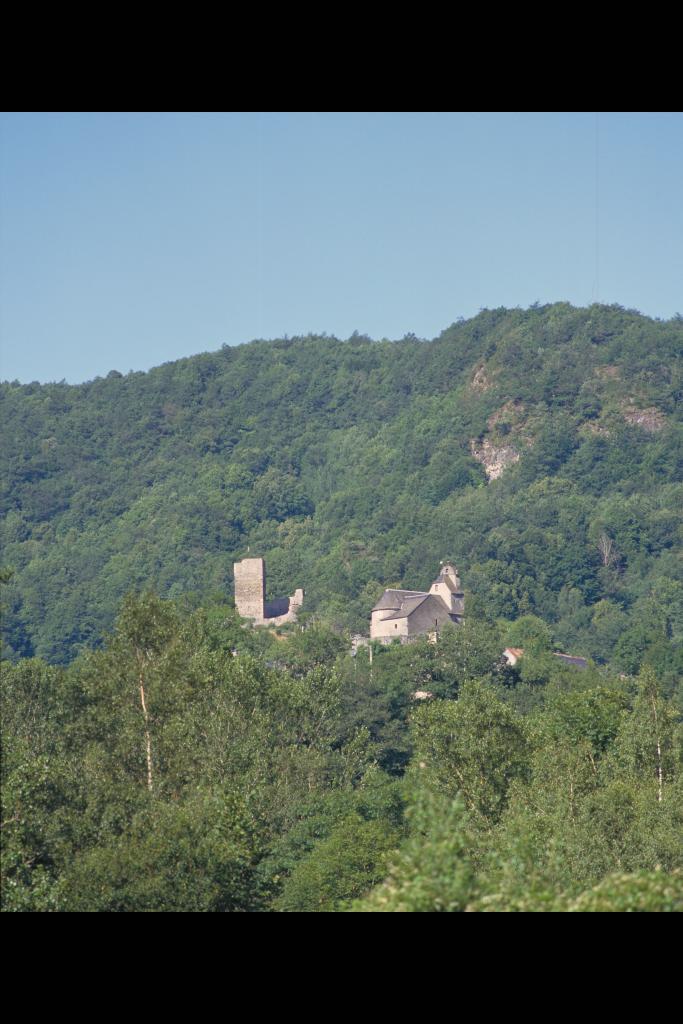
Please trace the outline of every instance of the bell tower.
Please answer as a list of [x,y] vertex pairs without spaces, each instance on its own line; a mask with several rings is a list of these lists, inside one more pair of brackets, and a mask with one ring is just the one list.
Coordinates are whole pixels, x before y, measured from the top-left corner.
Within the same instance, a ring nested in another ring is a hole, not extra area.
[[461,593],[461,582],[456,568],[452,563],[446,562],[441,565],[440,571],[442,575],[449,577],[452,582],[454,592]]

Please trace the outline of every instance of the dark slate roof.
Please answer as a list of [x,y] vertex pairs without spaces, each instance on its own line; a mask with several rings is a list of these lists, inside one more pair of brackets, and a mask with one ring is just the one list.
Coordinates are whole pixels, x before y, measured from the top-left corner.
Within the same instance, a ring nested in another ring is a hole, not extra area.
[[588,663],[587,659],[579,656],[573,656],[559,652],[553,652],[553,656],[560,658],[565,663],[574,665],[581,668],[586,668]]
[[380,599],[372,609],[372,611],[387,609],[400,609],[405,599],[418,596],[423,597],[428,596],[423,592],[392,589],[386,589]]
[[405,598],[396,614],[387,617],[382,621],[389,621],[395,619],[408,617],[414,610],[432,595],[424,593],[422,594],[416,594]]
[[448,607],[442,598],[437,595],[426,593],[406,598],[403,602],[399,611],[392,615],[386,617],[383,621],[390,621],[408,617],[427,600],[439,602],[442,611],[446,612],[453,621],[458,621],[457,616],[450,613]]

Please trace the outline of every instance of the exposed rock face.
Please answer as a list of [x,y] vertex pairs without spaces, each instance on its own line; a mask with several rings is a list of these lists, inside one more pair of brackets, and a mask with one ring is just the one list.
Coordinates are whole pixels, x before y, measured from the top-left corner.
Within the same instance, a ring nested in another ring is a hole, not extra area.
[[662,429],[665,422],[665,418],[663,413],[655,407],[651,407],[643,409],[638,409],[631,403],[622,409],[624,418],[628,423],[639,426],[646,431],[654,433]]
[[497,479],[509,466],[519,461],[520,457],[519,451],[512,445],[505,445],[497,446],[487,439],[480,442],[472,440],[470,446],[473,457],[482,464],[489,480]]
[[490,389],[492,385],[486,371],[486,367],[482,365],[475,372],[471,381],[471,389],[477,392],[484,392]]

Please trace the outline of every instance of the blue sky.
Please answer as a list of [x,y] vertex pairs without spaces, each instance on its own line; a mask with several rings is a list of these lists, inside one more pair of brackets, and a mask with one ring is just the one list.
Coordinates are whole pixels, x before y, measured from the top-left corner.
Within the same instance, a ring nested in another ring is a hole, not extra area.
[[0,378],[80,382],[112,370],[141,370],[178,357],[264,337],[326,332],[347,338],[355,329],[376,338],[433,337],[460,316],[470,317],[482,307],[515,306],[566,300],[578,305],[613,302],[665,319],[683,310],[683,114],[319,114],[240,113],[236,114],[2,114],[0,122]]

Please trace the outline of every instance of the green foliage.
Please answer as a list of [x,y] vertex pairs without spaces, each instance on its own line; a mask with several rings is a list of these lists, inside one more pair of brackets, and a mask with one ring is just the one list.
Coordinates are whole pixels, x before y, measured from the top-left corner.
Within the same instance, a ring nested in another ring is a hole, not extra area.
[[388,852],[397,846],[404,832],[402,786],[366,762],[347,782],[355,781],[355,787],[347,785],[307,800],[300,807],[297,820],[260,866],[259,874],[275,897],[273,905],[276,910],[287,912],[327,912],[343,909],[349,901],[362,895],[386,875]]
[[683,875],[679,870],[669,874],[658,872],[641,872],[631,875],[611,875],[598,885],[575,899],[567,908],[571,912],[620,912],[683,912]]
[[575,744],[588,743],[597,758],[604,753],[615,739],[620,727],[624,710],[627,706],[627,698],[622,692],[600,686],[595,688],[550,692],[546,700],[543,727],[549,737]]
[[[581,672],[548,657],[547,677],[533,684],[534,701],[526,701],[530,686],[491,660],[501,647],[495,628],[479,620],[430,642],[379,649],[350,657],[315,623],[310,648],[278,641],[259,655],[259,632],[241,626],[233,611],[215,605],[188,612],[151,594],[127,598],[105,648],[83,654],[65,671],[30,658],[3,668],[2,911],[332,912],[350,909],[368,911],[566,911],[678,909],[683,827],[683,781],[680,715],[649,665],[632,681],[592,668]],[[443,698],[412,699],[421,687],[442,688]]]
[[[276,652],[277,662],[299,676],[320,666],[333,664],[336,657],[346,650],[347,642],[328,626],[319,622],[311,622],[303,629],[294,627],[283,642],[279,644]],[[305,622],[305,616],[301,617]]]
[[355,903],[352,909],[357,912],[458,912],[466,909],[474,890],[475,874],[468,853],[469,846],[463,804],[429,792],[419,788],[406,814],[411,828],[410,836],[393,859],[387,880],[375,889],[365,901]]
[[525,615],[510,625],[506,637],[508,646],[518,647],[524,650],[525,654],[537,655],[550,649],[552,645],[552,636],[549,626],[536,615]]
[[[509,623],[531,615],[543,620],[563,647],[607,663],[618,652],[620,670],[635,674],[648,659],[674,683],[681,646],[681,570],[674,553],[681,531],[680,321],[658,322],[614,306],[577,309],[561,303],[527,310],[486,310],[426,343],[410,337],[396,343],[312,336],[244,345],[82,385],[3,385],[2,511],[5,558],[15,571],[5,585],[5,655],[14,660],[36,654],[51,662],[68,663],[82,649],[102,642],[126,593],[153,586],[165,599],[232,592],[231,562],[251,549],[268,558],[270,598],[306,587],[306,608],[339,631],[363,632],[375,596],[389,583],[424,588],[446,553],[457,562],[469,589],[468,604]],[[515,449],[521,458],[490,482],[470,446],[478,438]]]
[[417,710],[413,717],[414,743],[414,760],[423,782],[431,788],[453,798],[459,794],[464,801],[473,821],[483,824],[497,822],[504,809],[510,784],[515,778],[524,778],[528,771],[529,745],[524,722],[484,684],[473,682],[463,685],[458,701],[434,701]]
[[645,666],[636,682],[636,693],[630,714],[624,716],[615,742],[614,755],[626,772],[636,780],[650,783],[652,787],[656,786],[659,800],[663,799],[668,784],[680,778],[683,771],[683,729],[675,709],[664,700],[659,683],[652,668]]
[[252,910],[264,902],[255,870],[272,837],[289,828],[304,797],[334,785],[352,786],[367,766],[362,736],[334,749],[340,685],[326,665],[294,677],[268,668],[250,654],[236,654],[224,641],[225,621],[201,610],[183,620],[175,606],[149,594],[126,598],[107,647],[81,656],[66,673],[29,660],[3,670],[3,730],[3,908],[11,910]]
[[64,878],[64,904],[71,912],[145,912],[162,910],[166,912],[233,912],[259,909],[258,893],[252,881],[255,851],[249,814],[239,801],[219,793],[201,794],[190,796],[179,806],[172,803],[158,804],[135,815],[127,831],[109,843],[88,851],[75,859]]
[[285,912],[330,912],[340,909],[344,903],[361,896],[369,889],[383,879],[387,870],[387,854],[397,844],[398,833],[384,822],[373,820],[367,821],[355,815],[341,818],[329,836],[317,844],[310,855],[299,862],[285,883],[282,894],[275,902],[275,909]]
[[[657,322],[617,307],[553,305],[525,310],[486,310],[428,342],[311,337],[256,343],[82,385],[3,385],[3,538],[7,568],[0,569],[3,593],[1,869],[3,911],[573,911],[680,911],[683,837],[683,613],[680,385],[681,321]],[[457,562],[468,590],[464,625],[444,630],[437,641],[349,651],[348,634],[367,631],[368,611],[387,584],[426,589],[444,556]],[[306,587],[304,629],[245,629],[231,604],[231,562],[252,550],[268,558],[269,599]],[[474,456],[483,442],[520,456],[494,481]],[[584,671],[553,657],[555,648],[591,659]],[[500,656],[506,644],[525,649],[519,666],[506,668]]]

